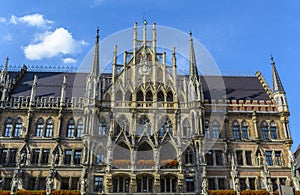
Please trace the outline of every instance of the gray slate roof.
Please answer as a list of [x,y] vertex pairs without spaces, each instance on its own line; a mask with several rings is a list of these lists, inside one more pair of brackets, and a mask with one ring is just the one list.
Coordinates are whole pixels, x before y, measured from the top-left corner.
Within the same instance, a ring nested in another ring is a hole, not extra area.
[[[12,97],[16,97],[23,96],[25,97],[30,96],[34,75],[37,75],[38,79],[38,82],[36,94],[37,97],[60,97],[62,84],[64,75],[68,76],[67,77],[67,98],[76,97],[84,97],[87,73],[78,73],[56,72],[32,72],[28,71],[30,72],[26,72],[17,85],[13,90],[11,94]],[[204,98],[206,99],[210,99],[220,93],[219,87],[220,79],[223,79],[225,85],[226,93],[226,99],[233,100],[233,99],[240,100],[268,100],[270,99],[260,82],[256,76],[201,76],[201,80],[203,84]],[[11,71],[10,75],[13,79],[16,73],[12,72]]]

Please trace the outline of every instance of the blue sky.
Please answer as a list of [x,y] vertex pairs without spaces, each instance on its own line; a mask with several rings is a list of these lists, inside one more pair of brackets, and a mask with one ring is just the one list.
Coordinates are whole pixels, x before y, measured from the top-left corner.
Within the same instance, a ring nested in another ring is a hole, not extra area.
[[232,0],[188,0],[184,1],[150,0],[129,0],[125,1],[101,0],[68,0],[62,1],[54,0],[50,1],[40,0],[0,0],[0,64],[4,64],[6,55],[10,57],[10,64],[19,66],[23,64],[30,65],[55,65],[60,66],[66,64],[77,66],[83,59],[86,54],[93,46],[96,26],[99,26],[101,39],[106,37],[113,33],[123,29],[132,27],[135,20],[142,25],[144,12],[148,23],[156,22],[158,25],[169,26],[188,33],[192,29],[193,36],[201,42],[211,54],[218,65],[221,71],[233,74],[250,73],[254,74],[259,69],[271,86],[271,77],[270,54],[274,56],[280,76],[287,94],[291,114],[290,125],[294,142],[293,151],[300,142],[300,134],[298,130],[300,123],[300,113],[298,85],[300,81],[299,73],[300,69],[300,43],[299,39],[300,31],[300,1],[292,0],[284,2],[277,0],[254,0],[250,1]]

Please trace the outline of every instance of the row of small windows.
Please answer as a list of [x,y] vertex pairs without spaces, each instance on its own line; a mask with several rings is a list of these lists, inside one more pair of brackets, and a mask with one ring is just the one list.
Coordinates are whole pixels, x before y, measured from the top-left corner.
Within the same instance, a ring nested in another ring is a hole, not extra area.
[[[236,119],[232,124],[232,130],[233,138],[236,140],[248,140],[249,138],[249,127],[248,123],[244,120],[240,124]],[[260,126],[262,137],[263,140],[278,139],[279,139],[279,136],[277,130],[277,124],[273,121],[269,122],[271,123],[269,125],[266,121],[262,121],[264,122],[261,122]],[[209,139],[219,139],[220,137],[220,127],[218,122],[214,120],[211,124],[209,121],[205,121],[205,130],[206,138]]]
[[[151,91],[147,91],[145,95],[142,91],[138,91],[136,94],[136,101],[153,101],[153,95]],[[166,95],[161,91],[159,91],[156,96],[158,102],[163,102],[167,101],[168,102],[172,102],[173,100],[173,94],[170,90]],[[120,91],[118,91],[115,96],[117,102],[118,101],[123,101],[123,93]],[[132,96],[131,92],[127,92],[125,95],[125,101],[132,101]]]
[[[53,137],[54,129],[54,122],[52,118],[48,118],[45,123],[43,118],[39,117],[36,123],[36,125],[34,135],[34,137],[39,137],[37,138],[45,137],[49,138]],[[5,120],[5,126],[3,134],[4,137],[15,137],[17,138],[22,136],[23,123],[21,118],[17,118],[15,122],[10,117]],[[78,119],[77,123],[77,127],[76,129],[75,121],[72,117],[67,123],[67,128],[66,135],[64,135],[68,138],[76,137],[81,138],[84,130],[84,126],[83,119]]]
[[[23,123],[21,118],[17,118],[15,121],[10,117],[5,120],[5,126],[3,134],[4,137],[21,137],[23,128],[22,123]],[[45,123],[44,118],[39,118],[36,123],[35,137],[53,137],[54,126],[54,122],[52,118],[48,118]],[[235,120],[232,124],[232,132],[234,140],[245,140],[249,139],[249,125],[245,120],[240,123]],[[75,121],[72,117],[67,123],[66,138],[72,138],[74,137],[81,138],[84,130],[84,123],[82,118],[77,120],[77,127]],[[260,124],[262,137],[264,140],[275,139],[280,139],[277,131],[277,124],[272,120],[269,125],[265,120]],[[205,121],[205,134],[207,139],[220,139],[220,127],[218,122],[214,120],[211,124],[209,121]],[[151,124],[149,118],[145,115],[139,118],[138,125],[138,135],[141,135],[145,130],[150,136],[151,132]],[[164,117],[164,121],[161,122],[161,126],[159,129],[159,135],[162,136],[168,131],[172,136],[173,132],[173,128],[172,121],[168,117]],[[125,116],[120,116],[117,121],[115,133],[118,134],[123,129],[128,132],[129,130],[129,122]],[[185,137],[190,137],[192,133],[191,128],[189,121],[186,118],[183,122],[182,135]],[[106,136],[106,125],[105,120],[101,119],[99,123],[98,131],[98,135]]]

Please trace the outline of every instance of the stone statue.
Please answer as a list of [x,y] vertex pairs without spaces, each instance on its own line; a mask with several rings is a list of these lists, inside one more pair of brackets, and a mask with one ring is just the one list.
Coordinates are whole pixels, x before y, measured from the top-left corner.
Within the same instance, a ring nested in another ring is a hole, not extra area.
[[241,191],[240,189],[239,180],[237,177],[234,181],[234,188],[236,191],[237,195],[239,195]]
[[26,164],[27,154],[23,151],[20,156],[20,166],[24,166]]
[[46,184],[46,194],[49,195],[51,193],[53,180],[51,177],[47,177]]
[[289,152],[288,157],[290,167],[292,167],[295,162],[295,158],[292,152],[291,152],[289,149],[288,154]]
[[82,178],[80,182],[80,194],[82,195],[86,194],[86,178]]
[[268,178],[267,183],[267,188],[270,194],[273,194],[273,185],[270,178]]
[[297,168],[296,170],[297,166],[297,162],[294,162],[291,168],[292,177],[295,178],[297,177]]

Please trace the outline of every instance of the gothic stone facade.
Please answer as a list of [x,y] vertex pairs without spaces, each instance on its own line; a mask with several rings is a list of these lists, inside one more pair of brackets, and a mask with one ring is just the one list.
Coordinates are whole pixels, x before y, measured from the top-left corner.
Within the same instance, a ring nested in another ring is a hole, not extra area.
[[[206,194],[208,189],[234,189],[239,191],[246,189],[266,189],[271,192],[277,188],[277,184],[293,185],[291,174],[292,159],[289,151],[292,143],[288,122],[289,113],[285,93],[272,58],[273,91],[268,85],[260,72],[253,76],[198,76],[192,35],[190,35],[190,63],[188,76],[178,75],[175,47],[171,53],[172,65],[166,65],[166,53],[156,52],[156,25],[152,27],[152,40],[146,40],[146,26],[144,26],[143,40],[137,40],[136,22],[134,26],[133,51],[124,52],[124,64],[118,64],[117,46],[115,47],[111,73],[99,73],[99,36],[97,32],[92,65],[89,73],[51,72],[40,72],[28,71],[25,65],[19,72],[8,71],[8,58],[0,75],[1,83],[0,121],[1,140],[0,149],[0,167],[2,188],[14,191],[18,189],[45,189],[49,192],[53,189],[78,189],[83,193],[104,193],[108,194],[129,193],[174,193]],[[226,96],[214,100],[211,94],[223,92],[208,83],[217,83],[223,81],[225,86],[223,91]]]

